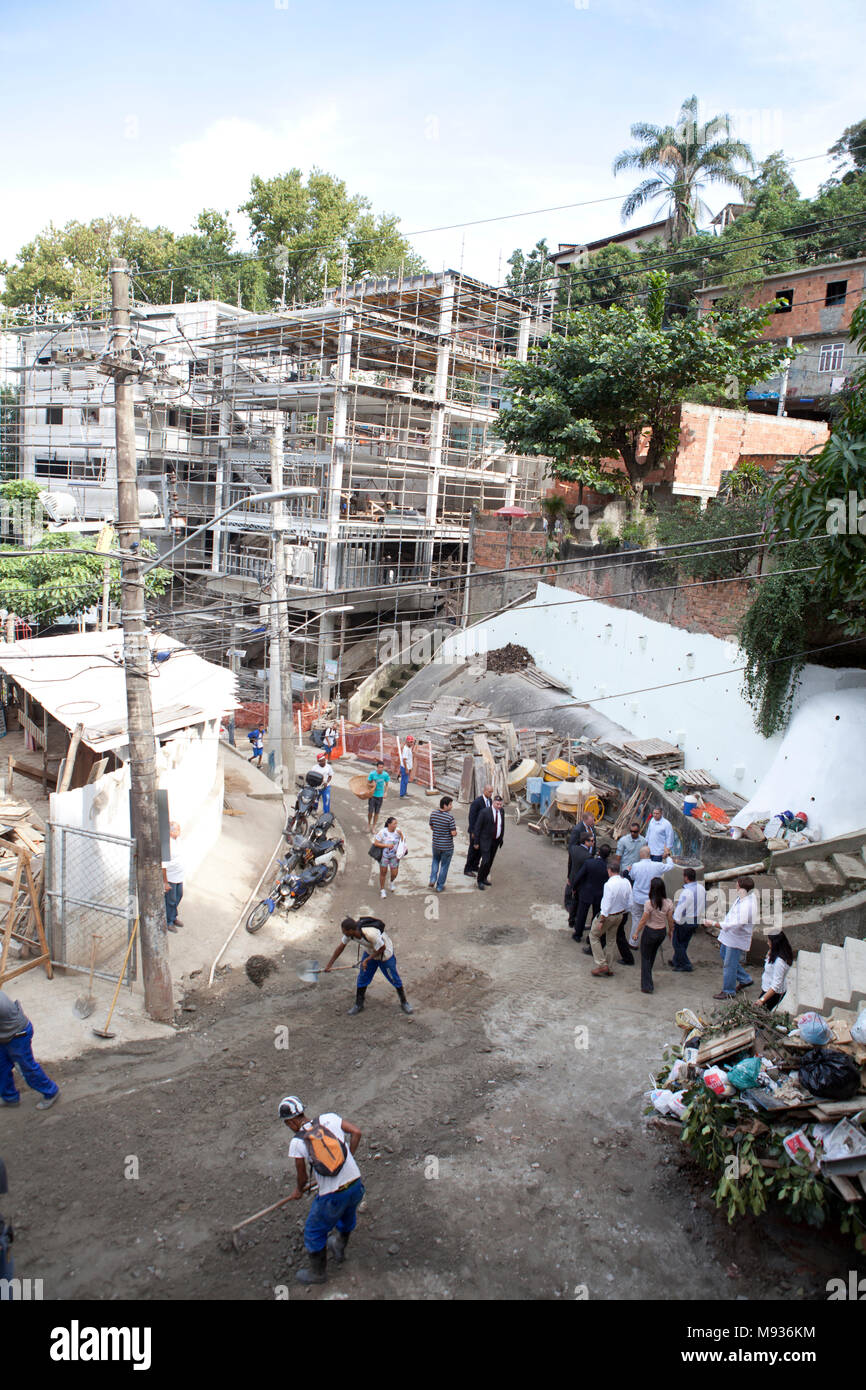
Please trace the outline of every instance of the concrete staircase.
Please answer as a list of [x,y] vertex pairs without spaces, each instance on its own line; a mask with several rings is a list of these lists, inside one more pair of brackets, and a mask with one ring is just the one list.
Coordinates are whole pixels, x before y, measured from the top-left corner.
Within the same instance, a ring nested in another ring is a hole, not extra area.
[[814,1010],[825,1015],[835,1007],[856,1009],[866,1003],[866,940],[846,937],[842,945],[822,944],[819,952],[800,950],[787,978],[787,991],[779,1006],[780,1010],[795,1015],[808,1010]]
[[395,666],[389,674],[389,678],[386,684],[382,685],[375,694],[371,696],[364,706],[361,716],[362,722],[368,722],[379,718],[386,707],[394,697],[408,682],[420,668],[420,664],[416,663],[402,666]]

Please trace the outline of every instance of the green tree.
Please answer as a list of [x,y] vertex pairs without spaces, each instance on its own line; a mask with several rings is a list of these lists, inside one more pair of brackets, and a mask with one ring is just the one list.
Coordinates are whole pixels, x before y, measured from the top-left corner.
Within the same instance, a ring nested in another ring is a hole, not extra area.
[[146,282],[148,295],[152,302],[173,302],[201,299],[219,299],[256,312],[268,308],[266,271],[259,261],[239,249],[236,234],[228,213],[206,208],[197,217],[193,231],[178,237],[175,265],[160,276],[148,277]]
[[[95,550],[95,539],[72,533],[53,533],[46,536],[28,553],[9,547],[0,548],[0,605],[15,615],[48,624],[64,616],[74,616],[98,604],[102,595],[105,556]],[[172,571],[159,566],[145,577],[145,592],[148,597],[163,595],[171,582]],[[112,602],[119,603],[121,598],[120,569],[118,560],[110,560],[110,594]],[[69,549],[94,553],[69,555],[53,553]],[[151,543],[143,543],[142,553],[154,550]]]
[[828,153],[836,158],[836,174],[841,170],[845,171],[842,175],[843,180],[866,173],[866,119],[846,127],[841,137],[829,148]]
[[[148,228],[133,217],[108,216],[85,222],[71,221],[59,229],[52,224],[21,249],[15,263],[7,272],[3,303],[12,308],[27,308],[41,320],[103,312],[109,304],[108,267],[112,257],[126,257],[135,270],[151,270],[171,266],[177,255],[177,244],[173,233],[165,227]],[[148,288],[147,297],[156,298]]]
[[614,174],[630,169],[654,171],[623,202],[622,219],[625,223],[645,204],[665,200],[672,223],[672,239],[675,244],[696,231],[699,215],[707,210],[700,194],[706,185],[712,183],[729,185],[746,197],[750,182],[746,169],[755,167],[748,145],[731,137],[729,116],[720,114],[701,124],[698,120],[698,99],[694,96],[684,101],[675,126],[660,127],[641,122],[631,126],[631,135],[639,144],[617,156],[613,164]]
[[554,268],[550,258],[550,250],[545,239],[541,239],[526,255],[520,248],[515,249],[507,263],[510,268],[505,280],[505,285],[515,293],[529,297],[549,294],[554,282]]
[[345,183],[315,168],[304,184],[302,171],[296,168],[268,180],[253,176],[248,199],[239,210],[249,217],[256,254],[264,259],[267,297],[273,302],[281,302],[285,283],[285,302],[302,303],[321,296],[326,280],[330,287],[341,282],[343,253],[347,255],[347,273],[350,281],[367,274],[417,273],[426,267],[399,232],[397,217],[372,214],[370,201],[361,195],[349,195]]
[[646,475],[661,465],[678,444],[680,408],[687,392],[698,384],[755,383],[777,372],[790,349],[758,340],[768,311],[742,309],[699,319],[679,318],[662,328],[664,280],[655,277],[646,306],[585,309],[567,317],[565,331],[552,336],[524,362],[511,362],[505,378],[510,400],[500,411],[495,429],[515,451],[551,457],[555,467],[584,457],[603,465],[620,456],[635,494],[641,493]]

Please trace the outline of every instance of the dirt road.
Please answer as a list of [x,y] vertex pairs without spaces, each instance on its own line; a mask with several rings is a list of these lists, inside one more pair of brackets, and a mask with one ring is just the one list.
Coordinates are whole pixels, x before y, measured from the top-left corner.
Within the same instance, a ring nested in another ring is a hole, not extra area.
[[[636,968],[599,981],[567,931],[560,905],[565,853],[510,823],[486,894],[462,875],[465,821],[445,894],[428,894],[428,814],[435,802],[413,787],[407,802],[392,801],[412,847],[393,896],[380,903],[361,808],[343,788],[344,770],[334,800],[353,851],[335,887],[306,907],[298,941],[281,945],[275,924],[250,941],[250,949],[272,957],[278,967],[259,989],[237,968],[210,990],[190,994],[175,1038],[103,1046],[55,1070],[64,1095],[44,1117],[28,1091],[19,1110],[3,1112],[2,1152],[8,1164],[19,1275],[43,1278],[46,1298],[291,1299],[710,1298],[823,1297],[825,1279],[848,1268],[849,1251],[770,1221],[730,1233],[664,1141],[644,1128],[642,1096],[679,1007],[705,1005],[720,983],[709,944],[697,945],[695,974],[681,977],[659,963],[655,995],[641,995]],[[289,1132],[275,1119],[278,1100],[289,1091],[301,1095],[309,1113],[337,1109],[364,1130],[358,1157],[368,1194],[346,1265],[323,1287],[305,1291],[295,1283],[306,1204],[292,1204],[249,1230],[238,1254],[227,1237],[231,1225],[290,1191]],[[377,977],[361,1017],[348,1018],[355,978],[349,971],[303,985],[294,972],[301,957],[330,955],[342,914],[365,909],[381,914],[392,934],[414,1017],[403,1016],[391,987]]]

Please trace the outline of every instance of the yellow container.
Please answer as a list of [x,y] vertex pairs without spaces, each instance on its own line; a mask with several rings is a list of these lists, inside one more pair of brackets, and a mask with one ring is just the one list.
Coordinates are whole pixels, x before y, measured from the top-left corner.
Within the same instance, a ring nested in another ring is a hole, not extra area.
[[564,759],[556,759],[544,766],[544,777],[546,781],[560,781],[569,778],[576,778],[580,776],[580,770],[577,766],[570,764]]

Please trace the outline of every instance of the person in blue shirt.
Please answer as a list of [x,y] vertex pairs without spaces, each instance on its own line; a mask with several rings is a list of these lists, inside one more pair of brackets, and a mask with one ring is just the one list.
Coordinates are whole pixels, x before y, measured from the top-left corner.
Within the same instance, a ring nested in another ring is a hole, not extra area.
[[385,768],[384,761],[379,760],[376,765],[375,771],[370,772],[367,781],[373,785],[373,792],[368,802],[368,826],[371,832],[375,833],[377,821],[382,808],[385,789],[390,781],[390,777]]
[[264,749],[263,746],[263,732],[261,728],[257,727],[249,731],[248,738],[253,750],[252,754],[248,761],[252,762],[257,760],[257,765],[260,769]]

